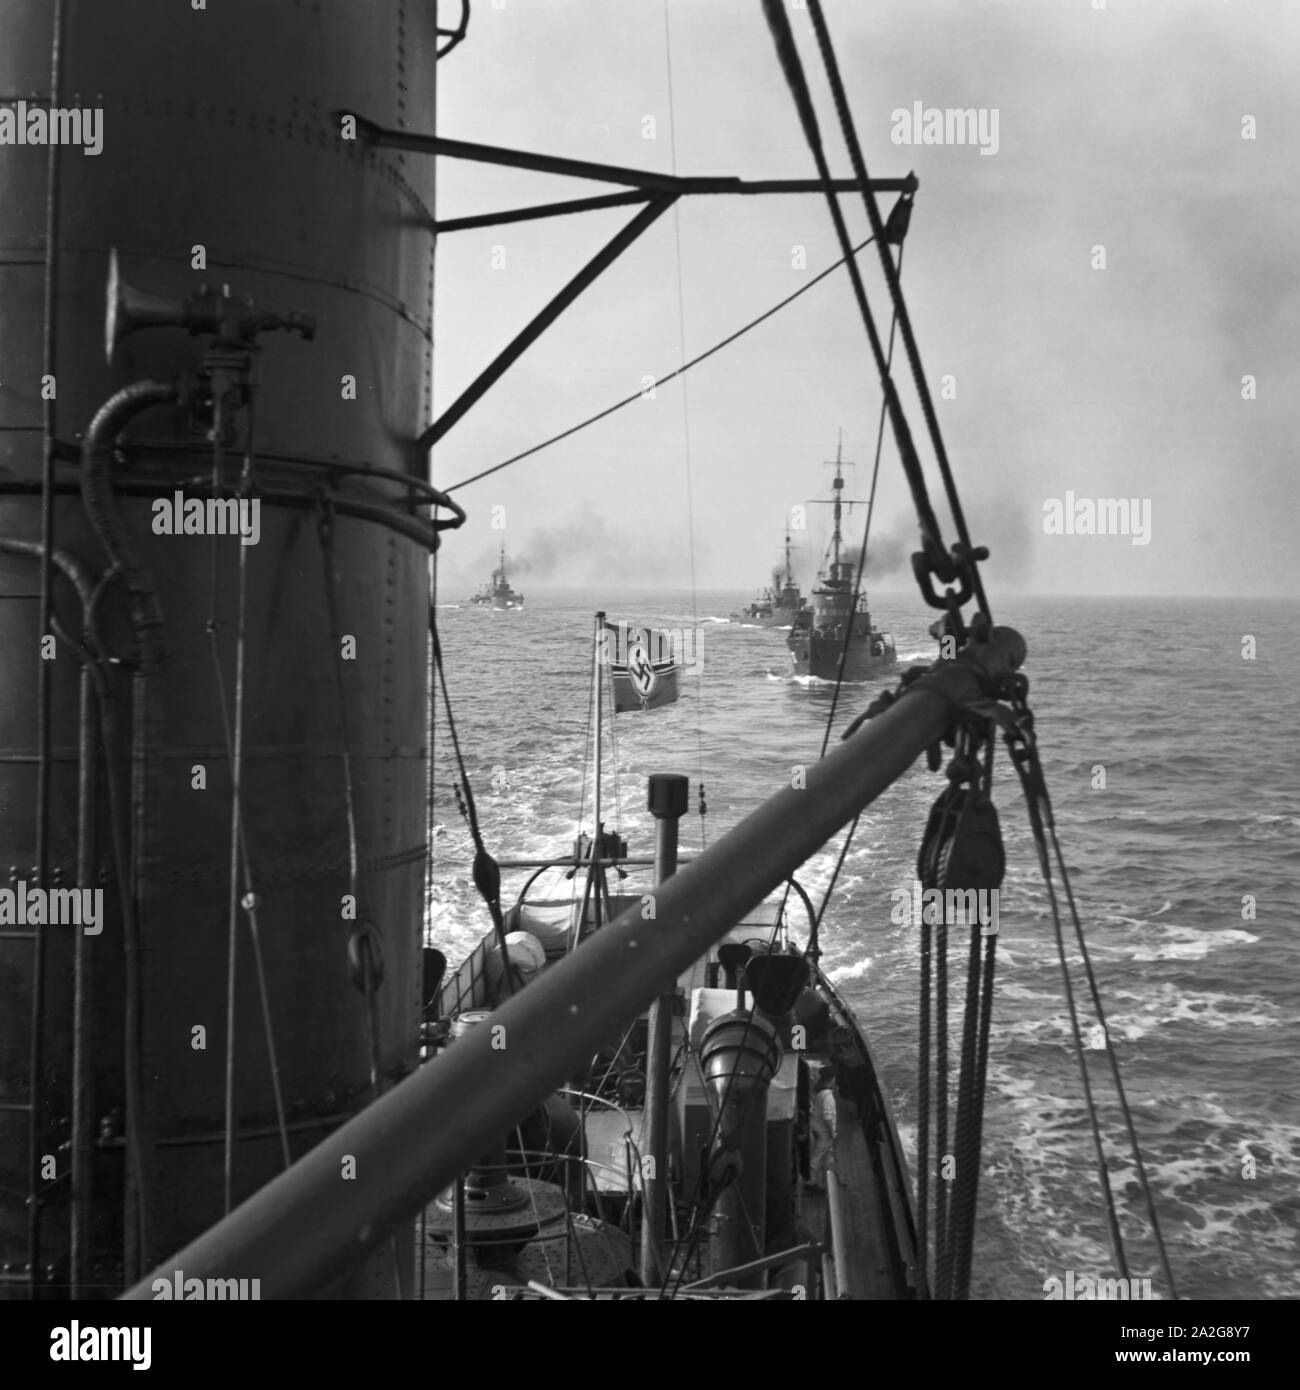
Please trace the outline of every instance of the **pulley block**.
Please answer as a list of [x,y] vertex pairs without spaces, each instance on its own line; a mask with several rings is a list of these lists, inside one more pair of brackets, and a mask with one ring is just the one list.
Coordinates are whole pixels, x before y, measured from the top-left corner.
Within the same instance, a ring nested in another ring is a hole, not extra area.
[[987,794],[972,786],[950,783],[939,795],[932,808],[918,854],[917,875],[924,889],[953,890],[991,890],[1001,886],[1005,871],[1005,852],[996,808]]

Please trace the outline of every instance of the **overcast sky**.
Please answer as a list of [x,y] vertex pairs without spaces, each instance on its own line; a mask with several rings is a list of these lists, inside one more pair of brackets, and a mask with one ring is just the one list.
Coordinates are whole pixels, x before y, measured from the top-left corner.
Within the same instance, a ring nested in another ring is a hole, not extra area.
[[[871,175],[920,177],[903,283],[932,389],[953,378],[938,414],[975,540],[991,545],[989,592],[1290,595],[1297,507],[1297,238],[1300,234],[1300,6],[1293,0],[1104,0],[964,0],[823,0]],[[482,583],[497,542],[492,508],[504,507],[506,541],[532,585],[688,586],[692,544],[699,587],[750,589],[766,581],[790,507],[825,492],[839,429],[862,497],[870,480],[880,393],[864,330],[842,269],[728,350],[587,431],[458,494],[471,522],[443,539],[442,576],[451,589]],[[475,0],[468,39],[438,67],[440,135],[667,172],[792,178],[815,172],[757,0],[660,0]],[[447,487],[587,417],[718,341],[808,280],[839,254],[823,197],[687,197],[652,227],[452,430],[434,454],[435,481]],[[618,209],[441,236],[437,249],[435,399],[440,410],[636,210]],[[613,191],[594,183],[439,160],[440,218]],[[896,451],[886,442],[875,522],[879,587],[898,588],[915,529]],[[1131,531],[1149,517],[1149,535],[1045,535],[1045,503],[1136,498]],[[896,110],[984,111],[986,145],[898,144]],[[789,6],[836,174],[850,172],[805,12]],[[900,347],[895,371],[938,507],[942,492]],[[860,259],[877,324],[888,331],[888,299],[873,248]],[[820,557],[826,534],[816,513],[800,558],[806,578]],[[855,241],[867,234],[861,198],[842,199]]]

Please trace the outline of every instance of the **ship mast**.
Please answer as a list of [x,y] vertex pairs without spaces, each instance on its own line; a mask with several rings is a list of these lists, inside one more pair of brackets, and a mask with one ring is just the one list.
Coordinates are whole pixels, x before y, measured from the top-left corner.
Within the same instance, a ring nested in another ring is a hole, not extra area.
[[[819,578],[825,587],[816,589],[814,593],[829,593],[851,583],[843,571],[852,571],[853,565],[849,562],[840,560],[843,541],[841,526],[844,506],[853,507],[858,499],[848,499],[846,503],[842,498],[844,483],[842,468],[846,463],[853,467],[853,460],[844,460],[842,456],[842,428],[838,436],[836,460],[825,460],[826,465],[834,464],[836,472],[832,485],[833,495],[830,503],[833,507],[833,531],[829,551],[831,564],[819,572]],[[827,505],[826,499],[809,499],[812,505]]]
[[[601,786],[602,692],[605,675],[602,658],[608,660],[608,637],[605,631],[605,611],[600,611],[595,614],[595,639],[593,670],[594,691],[593,696],[595,739],[594,758],[594,801],[593,858],[597,852],[601,831]],[[606,644],[602,650],[602,642]]]
[[841,533],[841,492],[843,487],[842,468],[842,427],[837,441],[836,474],[833,482],[834,496],[833,552],[831,574],[832,581],[839,580]]

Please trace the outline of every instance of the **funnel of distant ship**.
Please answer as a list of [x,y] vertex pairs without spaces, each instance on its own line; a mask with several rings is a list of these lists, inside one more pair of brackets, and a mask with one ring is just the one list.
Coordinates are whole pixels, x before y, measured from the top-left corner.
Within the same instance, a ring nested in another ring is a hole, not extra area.
[[855,504],[842,498],[843,482],[842,438],[837,450],[831,500],[824,503],[833,507],[833,527],[827,563],[819,573],[811,604],[799,597],[799,606],[793,610],[787,639],[793,675],[829,680],[862,681],[892,669],[897,663],[894,637],[873,627],[865,590],[855,592],[855,559],[842,557],[841,522],[844,508]]

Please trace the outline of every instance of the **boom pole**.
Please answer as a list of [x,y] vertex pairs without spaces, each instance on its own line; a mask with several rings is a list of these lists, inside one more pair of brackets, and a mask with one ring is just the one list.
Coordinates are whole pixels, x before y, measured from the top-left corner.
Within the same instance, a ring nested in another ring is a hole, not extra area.
[[496,1010],[488,1021],[367,1107],[123,1296],[148,1301],[154,1277],[258,1277],[265,1299],[303,1297],[330,1287],[402,1222],[410,1220],[491,1142],[583,1067],[605,1039],[623,1028],[838,831],[907,771],[921,752],[941,739],[956,708],[987,699],[980,676],[1008,677],[1024,660],[1024,640],[1004,627],[975,656],[942,663],[827,756],[807,767],[805,788],[780,790],[690,864],[655,888],[655,921],[646,922],[638,903]]

